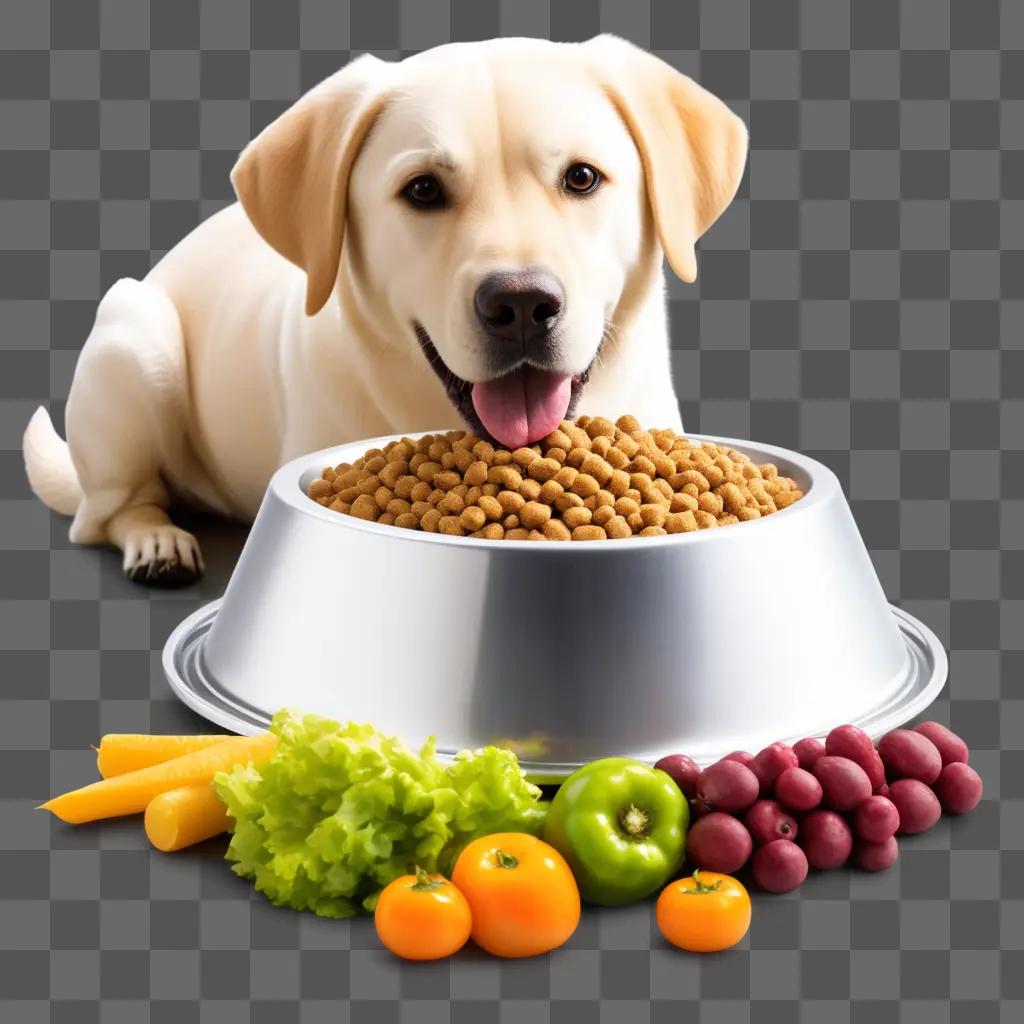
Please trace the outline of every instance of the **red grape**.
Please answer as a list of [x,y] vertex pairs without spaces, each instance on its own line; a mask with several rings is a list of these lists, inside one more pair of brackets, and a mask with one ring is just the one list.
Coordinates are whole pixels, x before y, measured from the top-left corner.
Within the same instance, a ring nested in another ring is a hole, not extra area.
[[798,766],[799,760],[792,748],[781,742],[776,742],[760,751],[755,757],[751,767],[760,784],[760,791],[762,795],[770,793],[779,775],[789,767]]
[[882,843],[895,834],[900,824],[899,812],[892,801],[880,795],[872,795],[859,805],[854,812],[852,820],[853,831],[858,838],[870,843]]
[[753,845],[750,833],[738,819],[729,814],[711,811],[691,826],[687,838],[687,859],[698,868],[729,874],[740,869],[751,855]]
[[808,873],[808,860],[803,850],[795,843],[782,839],[776,839],[762,846],[754,853],[751,866],[753,878],[758,887],[771,893],[783,893],[793,890],[803,883]]
[[899,858],[899,847],[895,836],[891,836],[882,842],[858,842],[855,852],[855,861],[863,870],[875,872],[887,869]]
[[680,754],[674,754],[663,757],[655,763],[654,767],[666,772],[673,780],[688,799],[692,799],[695,794],[696,782],[701,770],[695,761],[686,755]]
[[696,790],[697,801],[714,810],[729,811],[741,811],[751,806],[758,797],[759,787],[757,778],[750,769],[735,761],[720,761],[703,770],[697,779]]
[[813,773],[820,783],[823,791],[823,803],[834,810],[845,811],[852,810],[872,794],[872,787],[868,776],[860,766],[848,758],[826,755],[817,760],[813,766]]
[[817,758],[825,754],[825,745],[816,738],[806,738],[800,740],[792,747],[797,756],[800,767],[809,771]]
[[936,781],[942,768],[942,760],[938,749],[932,741],[922,734],[905,729],[897,729],[888,733],[879,741],[878,750],[884,763],[889,779],[908,778],[930,785]]
[[859,765],[868,776],[874,793],[886,782],[884,765],[869,736],[854,725],[841,725],[830,731],[825,742],[826,755],[844,757]]
[[741,763],[746,767],[750,768],[754,760],[754,756],[748,752],[737,750],[726,755],[720,760],[727,761],[735,761]]
[[812,810],[821,803],[823,792],[821,784],[811,772],[799,767],[787,768],[777,779],[775,785],[775,793],[777,800],[790,810],[801,812]]
[[853,846],[853,838],[849,827],[843,817],[834,811],[820,809],[811,812],[802,819],[800,843],[806,854],[810,866],[819,869],[829,869],[838,867],[845,863],[849,857]]
[[900,818],[899,834],[917,834],[929,830],[938,820],[941,815],[941,805],[935,793],[924,783],[916,779],[904,778],[890,784],[890,799],[896,807]]
[[964,740],[940,723],[935,721],[926,721],[915,727],[914,732],[924,736],[932,742],[939,751],[943,765],[954,763],[967,763],[969,759],[969,749]]
[[964,762],[950,762],[942,770],[934,788],[944,810],[954,814],[962,814],[973,810],[981,799],[983,791],[983,783],[979,774]]
[[768,799],[759,799],[746,813],[743,820],[754,841],[759,844],[766,844],[778,839],[792,840],[796,838],[798,828],[796,820],[782,809],[776,801]]

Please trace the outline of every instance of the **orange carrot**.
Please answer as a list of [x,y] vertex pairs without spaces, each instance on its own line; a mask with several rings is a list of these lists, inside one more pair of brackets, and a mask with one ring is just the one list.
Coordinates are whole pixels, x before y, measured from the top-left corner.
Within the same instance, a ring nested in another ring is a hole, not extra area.
[[156,765],[97,782],[54,798],[41,806],[64,821],[77,824],[100,819],[142,812],[154,797],[169,790],[211,781],[216,773],[242,763],[263,761],[272,755],[278,738],[269,732],[250,737],[232,737],[217,744]]
[[153,798],[145,809],[144,824],[146,834],[153,846],[164,852],[172,852],[228,831],[229,819],[224,805],[209,781],[195,785],[169,790]]
[[101,740],[97,753],[97,766],[102,778],[110,778],[161,763],[186,754],[218,744],[229,738],[229,734],[188,735],[106,734]]

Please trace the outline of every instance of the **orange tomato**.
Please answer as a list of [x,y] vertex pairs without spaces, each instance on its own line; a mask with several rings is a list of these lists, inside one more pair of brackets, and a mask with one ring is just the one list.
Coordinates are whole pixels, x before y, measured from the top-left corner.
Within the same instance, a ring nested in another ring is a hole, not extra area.
[[416,874],[402,876],[392,881],[380,894],[374,916],[377,933],[384,946],[397,956],[410,960],[434,960],[456,953],[466,942],[471,932],[471,910],[466,898],[455,886],[441,875],[431,875],[418,868]]
[[455,884],[465,896],[472,910],[472,939],[486,951],[501,957],[528,957],[552,950],[566,942],[576,929],[580,916],[580,896],[575,880],[565,860],[554,848],[533,836],[520,833],[499,833],[477,839],[468,845],[459,856],[452,877]]
[[672,882],[662,891],[657,902],[656,915],[659,928],[666,939],[675,946],[693,952],[712,952],[727,949],[738,943],[748,931],[751,919],[751,902],[748,892],[740,882],[727,875],[705,871],[694,871],[692,876]]

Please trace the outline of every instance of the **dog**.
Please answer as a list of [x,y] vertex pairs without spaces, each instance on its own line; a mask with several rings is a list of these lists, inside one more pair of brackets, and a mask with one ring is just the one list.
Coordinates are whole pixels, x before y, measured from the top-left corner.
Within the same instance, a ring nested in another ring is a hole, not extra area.
[[576,45],[521,38],[445,45],[393,63],[362,55],[304,95],[244,148],[230,176],[239,201],[206,220],[163,257],[143,280],[120,279],[105,293],[76,368],[66,408],[67,443],[59,438],[44,407],[35,412],[24,434],[23,455],[31,488],[50,508],[73,517],[69,538],[80,544],[110,543],[123,550],[125,572],[132,580],[169,587],[189,583],[203,571],[196,538],[173,524],[167,513],[172,497],[235,519],[252,520],[274,469],[300,454],[362,438],[464,426],[511,448],[538,441],[567,416],[585,412],[612,417],[628,412],[653,425],[683,429],[670,373],[663,258],[686,283],[696,277],[695,243],[735,197],[746,160],[746,126],[720,99],[652,55],[614,36],[600,36]]

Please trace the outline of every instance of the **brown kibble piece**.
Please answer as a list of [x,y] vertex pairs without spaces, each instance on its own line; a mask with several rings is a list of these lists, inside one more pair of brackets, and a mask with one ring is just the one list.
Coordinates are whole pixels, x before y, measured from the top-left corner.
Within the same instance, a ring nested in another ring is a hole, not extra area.
[[695,531],[699,528],[693,511],[671,512],[666,518],[664,525],[666,532],[670,534],[690,532]]
[[542,525],[542,532],[547,539],[562,541],[567,541],[571,540],[571,531],[562,520],[554,519],[550,519]]
[[699,506],[699,499],[690,494],[685,492],[675,492],[671,500],[669,509],[670,513],[676,513],[688,511],[696,511]]
[[517,468],[510,465],[504,466],[493,466],[488,473],[487,482],[499,485],[501,488],[515,491],[519,489],[523,482],[523,478]]
[[602,436],[614,438],[615,432],[615,424],[603,417],[594,417],[586,424],[585,429],[589,437],[592,439]]
[[438,531],[441,533],[454,536],[461,536],[466,533],[461,524],[458,516],[442,516],[438,523]]
[[477,499],[477,504],[484,514],[487,520],[493,521],[497,521],[502,518],[504,511],[501,503],[497,497],[483,495]]
[[632,536],[632,531],[623,516],[615,515],[603,526],[609,539],[623,539]]
[[627,496],[622,496],[616,500],[614,507],[616,514],[625,517],[636,514],[638,515],[640,511],[640,506],[638,502],[632,498]]
[[505,490],[500,492],[496,495],[496,499],[506,513],[517,512],[525,503],[526,499],[518,493],[513,491]]
[[584,473],[580,473],[574,481],[571,487],[572,492],[584,498],[586,498],[597,493],[600,488],[598,481],[593,477]]
[[554,459],[550,458],[537,458],[527,467],[527,473],[529,477],[542,483],[553,478],[562,468],[560,463]]
[[562,429],[557,429],[542,439],[541,446],[548,449],[553,448],[559,448],[566,451],[572,446],[571,438]]
[[554,479],[550,479],[542,485],[540,493],[539,500],[551,506],[559,496],[564,493],[564,487]]
[[562,466],[557,474],[553,478],[565,489],[570,489],[579,474],[576,468],[569,466]]
[[437,511],[444,515],[460,515],[466,506],[466,501],[461,495],[457,495],[454,490],[450,490],[437,504]]
[[576,507],[567,509],[562,515],[562,521],[571,529],[582,525],[586,525],[591,522],[593,515],[591,511],[582,505]]
[[530,448],[526,447],[522,447],[511,453],[511,461],[521,467],[527,467],[540,457],[537,452]]
[[664,524],[667,514],[666,506],[660,504],[645,504],[640,506],[640,515],[645,527],[660,527]]
[[578,495],[571,492],[566,492],[555,499],[554,506],[558,512],[563,513],[568,509],[576,507],[582,507],[585,501]]
[[538,501],[532,500],[526,502],[519,514],[520,521],[525,528],[539,528],[551,518],[551,507]]
[[586,454],[579,468],[582,473],[594,477],[602,487],[610,480],[615,470],[600,456],[591,452]]
[[477,506],[469,506],[463,510],[459,518],[460,525],[468,532],[474,532],[483,528],[487,520],[487,518],[483,510]]
[[698,496],[697,501],[698,508],[717,517],[722,514],[724,506],[724,502],[723,498],[720,494],[709,491],[705,491]]
[[441,471],[442,467],[436,462],[426,461],[419,464],[416,473],[417,477],[422,481],[432,483],[435,475]]

